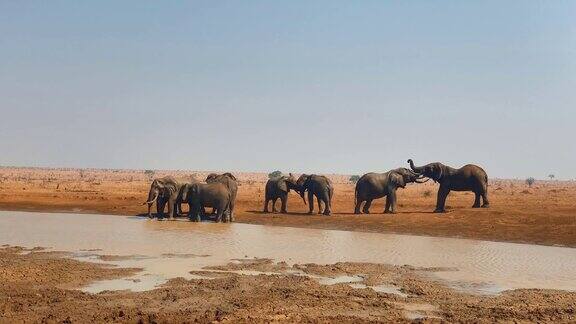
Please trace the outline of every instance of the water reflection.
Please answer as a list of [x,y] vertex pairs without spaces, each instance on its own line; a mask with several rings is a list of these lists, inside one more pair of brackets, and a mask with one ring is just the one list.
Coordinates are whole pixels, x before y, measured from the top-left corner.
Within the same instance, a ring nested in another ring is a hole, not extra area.
[[143,255],[148,257],[107,262],[124,266],[145,268],[143,275],[170,278],[178,276],[188,276],[190,270],[199,270],[204,266],[225,264],[232,259],[250,257],[269,258],[290,263],[313,263],[326,264],[345,261],[381,263],[422,267],[436,267],[455,268],[459,271],[439,271],[434,276],[463,289],[470,287],[481,287],[489,291],[514,288],[544,288],[576,290],[576,249],[522,244],[490,242],[462,239],[310,229],[293,228],[240,224],[195,223],[186,221],[158,221],[140,217],[13,212],[0,212],[0,244],[49,247],[58,250],[77,252],[79,257],[85,257],[87,250],[92,254],[128,255]]

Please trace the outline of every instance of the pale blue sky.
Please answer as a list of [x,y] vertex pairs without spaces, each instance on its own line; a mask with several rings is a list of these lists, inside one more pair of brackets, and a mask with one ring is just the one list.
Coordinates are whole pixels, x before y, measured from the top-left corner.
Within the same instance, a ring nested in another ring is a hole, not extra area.
[[404,166],[408,157],[420,164],[439,160],[455,167],[472,162],[482,165],[492,177],[544,177],[551,172],[562,178],[576,178],[576,1],[132,1],[0,1],[0,161],[1,165],[166,169],[318,172],[356,174]]

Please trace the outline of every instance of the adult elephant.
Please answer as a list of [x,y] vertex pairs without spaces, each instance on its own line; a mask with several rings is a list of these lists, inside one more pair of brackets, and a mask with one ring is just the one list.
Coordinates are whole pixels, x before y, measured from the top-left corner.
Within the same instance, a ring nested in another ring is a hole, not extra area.
[[[486,208],[489,206],[488,195],[488,177],[486,172],[479,166],[471,164],[466,165],[458,169],[450,167],[438,162],[432,163],[418,167],[414,165],[413,161],[409,158],[408,162],[413,171],[419,174],[432,179],[440,184],[437,196],[437,201],[436,208],[434,212],[439,213],[445,212],[445,205],[446,199],[450,191],[471,191],[475,193],[475,199],[473,208],[477,208],[482,207]],[[480,205],[481,197],[484,202]]]
[[[334,191],[333,183],[325,176],[312,174],[313,175],[302,174],[297,181],[297,185],[300,190],[300,194],[306,204],[304,197],[304,193],[308,190],[308,196],[309,214],[313,214],[314,204],[313,199],[316,195],[319,210],[318,214],[331,215],[331,203]],[[324,205],[324,209],[322,212],[322,202]]]
[[281,213],[287,213],[287,201],[290,190],[293,190],[300,193],[301,187],[297,185],[297,180],[290,172],[289,176],[282,176],[274,178],[268,180],[265,187],[265,200],[263,212],[268,213],[269,211],[268,206],[270,201],[272,201],[272,212],[277,212],[276,207],[276,202],[279,198],[281,201]]
[[182,185],[171,176],[166,176],[166,177],[154,179],[149,189],[148,199],[144,204],[148,204],[148,217],[152,219],[151,206],[156,202],[157,210],[157,218],[163,218],[166,204],[168,208],[168,215],[171,220],[173,220],[175,214],[179,214],[181,201],[180,191]]
[[229,189],[225,184],[218,182],[213,182],[211,183],[200,183],[184,184],[182,191],[182,199],[189,204],[189,211],[188,215],[189,219],[198,222],[201,220],[201,216],[205,207],[212,207],[216,212],[216,221],[219,222],[223,221],[224,222],[229,221],[229,217],[226,217],[226,212],[229,210],[231,201],[231,193]]
[[426,182],[420,180],[422,176],[406,168],[399,168],[383,173],[368,173],[363,175],[356,184],[355,191],[355,214],[360,214],[360,209],[364,201],[365,203],[362,212],[366,214],[370,213],[369,209],[373,200],[386,197],[386,201],[384,213],[396,213],[397,201],[396,190],[399,188],[405,188],[406,184],[415,182],[418,183]]
[[234,221],[235,216],[234,212],[235,208],[235,202],[238,190],[238,186],[237,179],[231,173],[227,172],[227,173],[220,174],[212,173],[208,175],[206,179],[206,183],[222,183],[227,187],[230,192],[230,208],[229,206],[230,221]]

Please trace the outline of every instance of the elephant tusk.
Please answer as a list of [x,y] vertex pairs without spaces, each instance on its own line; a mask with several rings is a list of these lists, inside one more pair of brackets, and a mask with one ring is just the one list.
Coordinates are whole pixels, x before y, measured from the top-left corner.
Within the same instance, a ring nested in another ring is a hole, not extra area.
[[155,202],[157,200],[158,196],[157,194],[154,199],[150,201],[145,202],[141,205],[151,204]]

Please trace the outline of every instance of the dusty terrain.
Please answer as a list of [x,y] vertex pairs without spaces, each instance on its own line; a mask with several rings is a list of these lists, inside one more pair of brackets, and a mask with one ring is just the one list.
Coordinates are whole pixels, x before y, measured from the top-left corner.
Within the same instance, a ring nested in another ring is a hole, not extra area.
[[[0,323],[29,322],[63,323],[84,322],[131,322],[135,323],[206,322],[218,321],[227,322],[406,322],[410,321],[439,322],[443,321],[458,322],[575,322],[576,293],[555,291],[517,290],[494,296],[470,295],[456,292],[428,279],[426,273],[432,269],[418,269],[407,266],[399,267],[372,264],[342,263],[331,265],[310,264],[289,266],[283,263],[276,264],[266,259],[249,260],[199,272],[207,279],[173,279],[160,288],[148,292],[107,291],[97,294],[89,294],[72,288],[81,286],[92,280],[131,274],[136,269],[120,269],[66,259],[64,253],[44,252],[39,249],[27,250],[22,248],[5,246],[0,248]],[[330,277],[361,275],[363,284],[369,287],[353,287],[346,283],[323,285],[307,275]],[[395,287],[405,296],[387,292],[377,292],[370,288],[382,284]],[[245,269],[269,272],[261,275],[240,275],[230,271]],[[296,275],[288,271],[296,271],[305,275]],[[221,270],[217,274],[210,270]]]
[[[410,185],[405,189],[399,191],[399,213],[394,215],[383,215],[383,200],[373,203],[371,215],[353,215],[354,195],[354,185],[348,181],[349,176],[339,175],[329,175],[336,184],[333,216],[306,215],[307,208],[296,194],[290,194],[287,215],[262,213],[264,188],[267,175],[260,173],[235,173],[240,182],[237,206],[237,221],[246,223],[358,231],[404,233],[434,236],[460,237],[499,241],[521,242],[576,247],[576,182],[538,181],[530,188],[523,181],[505,180],[491,180],[489,190],[491,209],[472,209],[473,197],[472,193],[452,193],[448,199],[449,212],[445,214],[433,214],[437,185],[430,183],[419,185]],[[96,170],[17,168],[0,168],[0,209],[11,210],[49,211],[130,215],[146,213],[146,206],[141,206],[146,197],[151,178],[169,174],[188,182],[191,178],[204,179],[209,172],[175,171],[157,171],[153,174],[147,174],[141,170]]]

